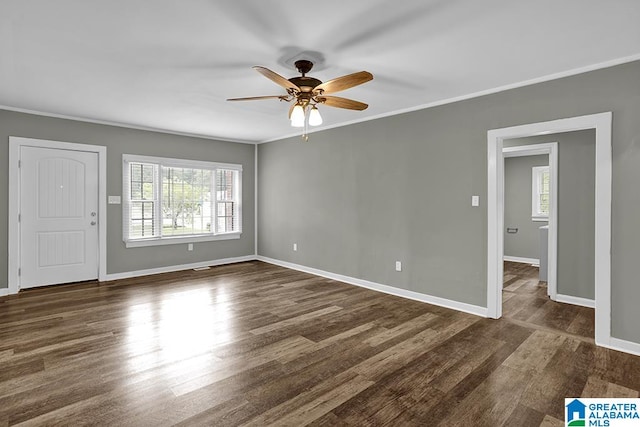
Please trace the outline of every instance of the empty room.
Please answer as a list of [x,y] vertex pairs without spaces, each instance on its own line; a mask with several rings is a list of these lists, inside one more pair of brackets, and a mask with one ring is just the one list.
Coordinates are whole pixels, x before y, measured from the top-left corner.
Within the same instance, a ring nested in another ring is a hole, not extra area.
[[324,2],[200,0],[186,2],[6,0],[0,3],[0,404],[0,425],[209,426],[597,426],[640,425],[640,190],[640,3],[635,0],[538,2],[438,0]]

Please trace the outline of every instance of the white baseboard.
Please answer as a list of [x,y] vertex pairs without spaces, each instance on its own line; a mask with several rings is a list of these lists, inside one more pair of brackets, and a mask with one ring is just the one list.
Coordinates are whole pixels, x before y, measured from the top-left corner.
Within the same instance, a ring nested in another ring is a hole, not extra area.
[[7,288],[0,288],[0,297],[6,296],[9,295],[9,289]]
[[640,357],[640,344],[635,342],[627,341],[622,339],[611,337],[608,345],[603,345],[603,347],[627,353],[633,354]]
[[229,258],[186,264],[161,267],[157,268],[133,271],[127,272],[106,274],[103,281],[110,281],[135,277],[164,273],[180,271],[209,266],[215,266],[236,263],[256,260],[256,255],[248,255],[248,256]]
[[538,266],[540,262],[539,259],[520,257],[509,256],[505,255],[502,260],[507,261],[521,263],[529,264],[533,265]]
[[343,275],[329,272],[292,263],[261,256],[257,256],[258,260],[280,266],[335,280],[400,297],[406,298],[472,314],[483,317],[487,317],[487,308],[456,301],[403,289]]
[[591,299],[560,294],[556,294],[556,301],[562,303],[566,303],[591,308],[595,308],[595,301]]

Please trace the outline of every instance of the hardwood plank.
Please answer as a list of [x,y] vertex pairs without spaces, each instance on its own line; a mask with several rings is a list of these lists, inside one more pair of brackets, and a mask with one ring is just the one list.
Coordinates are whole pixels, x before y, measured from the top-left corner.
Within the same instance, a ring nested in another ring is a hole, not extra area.
[[565,423],[549,415],[546,415],[540,425],[540,427],[564,427]]
[[591,398],[636,398],[640,397],[639,392],[604,380],[593,375],[589,376],[581,395],[582,397]]
[[267,411],[243,425],[257,427],[275,423],[282,425],[305,425],[325,414],[373,384],[375,383],[366,379],[355,373],[346,372],[320,383],[316,386],[305,392],[299,394],[294,398]]
[[520,347],[503,363],[505,365],[518,370],[526,372],[533,371],[539,372],[543,371],[546,366],[559,348],[566,344],[566,338],[547,332],[536,330]]

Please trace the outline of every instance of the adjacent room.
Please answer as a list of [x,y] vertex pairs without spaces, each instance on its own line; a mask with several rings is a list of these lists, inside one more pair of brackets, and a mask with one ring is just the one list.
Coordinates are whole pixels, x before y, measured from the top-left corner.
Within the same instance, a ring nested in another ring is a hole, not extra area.
[[585,399],[640,399],[640,288],[636,271],[640,252],[640,4],[636,0],[539,2],[440,0],[324,2],[200,0],[188,2],[8,0],[0,3],[0,342],[0,425],[432,426],[585,425]]

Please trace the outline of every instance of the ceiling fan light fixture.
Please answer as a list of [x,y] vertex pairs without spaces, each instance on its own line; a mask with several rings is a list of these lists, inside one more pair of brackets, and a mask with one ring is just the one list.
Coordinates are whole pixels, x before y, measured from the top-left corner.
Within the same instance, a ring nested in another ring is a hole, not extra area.
[[323,122],[322,118],[319,111],[315,105],[311,108],[309,115],[309,125],[312,126],[318,126],[322,124]]
[[316,104],[330,107],[361,111],[367,109],[367,104],[349,99],[335,96],[331,94],[349,89],[367,82],[373,79],[373,75],[366,71],[362,71],[346,75],[324,82],[307,75],[313,67],[313,61],[306,59],[299,59],[294,62],[296,67],[301,76],[288,79],[262,66],[253,66],[255,70],[286,90],[286,95],[259,96],[227,99],[229,101],[244,101],[270,99],[276,99],[287,102],[292,102],[289,112],[290,123],[292,127],[303,128],[303,139],[308,141],[308,126],[319,126],[324,123]]
[[305,119],[305,112],[303,107],[299,104],[298,104],[293,108],[290,119],[292,128],[293,127],[304,127]]

